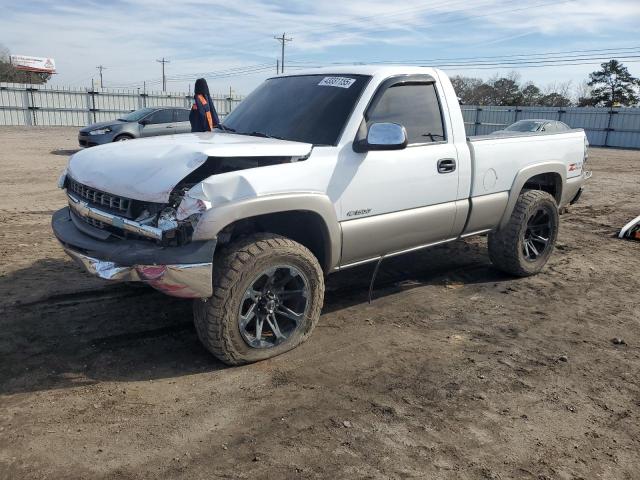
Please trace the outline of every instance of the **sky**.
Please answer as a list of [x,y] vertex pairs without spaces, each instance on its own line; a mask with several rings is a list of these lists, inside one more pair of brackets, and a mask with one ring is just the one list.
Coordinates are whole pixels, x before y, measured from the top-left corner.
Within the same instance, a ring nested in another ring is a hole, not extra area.
[[[517,71],[522,81],[532,81],[542,86],[570,81],[576,87],[608,57],[621,58],[635,76],[640,76],[640,0],[525,0],[518,2],[507,0],[432,0],[393,2],[386,0],[296,1],[246,0],[235,2],[215,0],[140,0],[82,1],[0,0],[0,43],[14,54],[55,58],[58,73],[49,83],[59,85],[88,86],[99,77],[96,66],[104,65],[104,87],[141,88],[145,81],[147,90],[161,91],[161,65],[156,59],[167,58],[168,91],[186,92],[201,75],[207,78],[212,92],[247,94],[262,81],[276,73],[276,60],[280,54],[280,43],[272,37],[284,33],[293,40],[286,44],[285,71],[342,63],[403,62],[440,66],[450,75],[460,74],[485,78]],[[516,64],[523,59],[534,60],[557,58],[556,64],[527,68]],[[548,52],[573,52],[547,57]],[[568,57],[574,65],[566,65]]]

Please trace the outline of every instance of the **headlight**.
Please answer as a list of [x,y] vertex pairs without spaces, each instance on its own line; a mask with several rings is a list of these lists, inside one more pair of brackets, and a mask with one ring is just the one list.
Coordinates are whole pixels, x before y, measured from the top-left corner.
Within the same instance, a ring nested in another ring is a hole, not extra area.
[[102,135],[108,133],[109,133],[113,130],[109,127],[105,127],[107,128],[102,128],[94,130],[89,131],[89,135]]

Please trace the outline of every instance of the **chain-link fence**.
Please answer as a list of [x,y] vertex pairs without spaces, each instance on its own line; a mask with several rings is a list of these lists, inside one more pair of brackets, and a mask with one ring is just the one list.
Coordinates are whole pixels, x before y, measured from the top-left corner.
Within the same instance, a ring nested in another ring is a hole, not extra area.
[[612,108],[550,107],[515,107],[479,106],[463,105],[462,109],[467,135],[485,135],[497,130],[502,129],[518,120],[527,119],[544,119],[561,121],[573,128],[584,128],[590,144],[594,146],[602,146],[628,148],[640,148],[640,108]]
[[[170,106],[190,108],[193,101],[192,95],[181,93],[148,92],[137,90],[103,89],[87,89],[41,85],[32,85],[0,83],[0,125],[49,126],[85,126],[92,123],[112,120],[118,116],[140,108],[158,106]],[[217,112],[222,118],[227,114],[243,99],[239,95],[212,95]]]

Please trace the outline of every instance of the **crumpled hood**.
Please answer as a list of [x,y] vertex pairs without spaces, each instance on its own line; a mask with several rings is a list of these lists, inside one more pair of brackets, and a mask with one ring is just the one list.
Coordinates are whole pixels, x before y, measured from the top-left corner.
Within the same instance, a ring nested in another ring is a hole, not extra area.
[[227,133],[211,132],[175,135],[113,143],[95,147],[75,153],[69,160],[68,174],[77,181],[85,185],[113,194],[144,201],[163,203],[168,201],[170,193],[177,183],[205,162],[208,157],[274,157],[279,156],[304,157],[310,154],[312,148],[311,144]]

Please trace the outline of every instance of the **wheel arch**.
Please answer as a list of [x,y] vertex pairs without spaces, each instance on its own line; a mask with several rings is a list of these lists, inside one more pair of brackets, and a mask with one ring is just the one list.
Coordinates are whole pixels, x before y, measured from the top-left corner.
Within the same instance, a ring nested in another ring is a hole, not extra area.
[[533,165],[523,168],[517,173],[511,188],[506,208],[499,225],[499,229],[504,228],[510,218],[519,196],[524,189],[539,190],[546,191],[552,195],[556,201],[556,205],[560,206],[562,201],[563,188],[566,182],[566,166],[560,162],[545,162],[547,163]]
[[123,137],[127,137],[132,140],[136,138],[135,135],[127,131],[125,131],[118,134],[114,137],[113,142],[119,141],[118,140],[118,139]]
[[280,234],[300,243],[309,249],[318,259],[325,274],[335,270],[339,264],[341,249],[341,229],[332,203],[326,195],[318,194],[285,194],[251,198],[214,207],[203,214],[194,232],[193,240],[203,240],[216,238],[223,243],[245,233],[266,232]]

